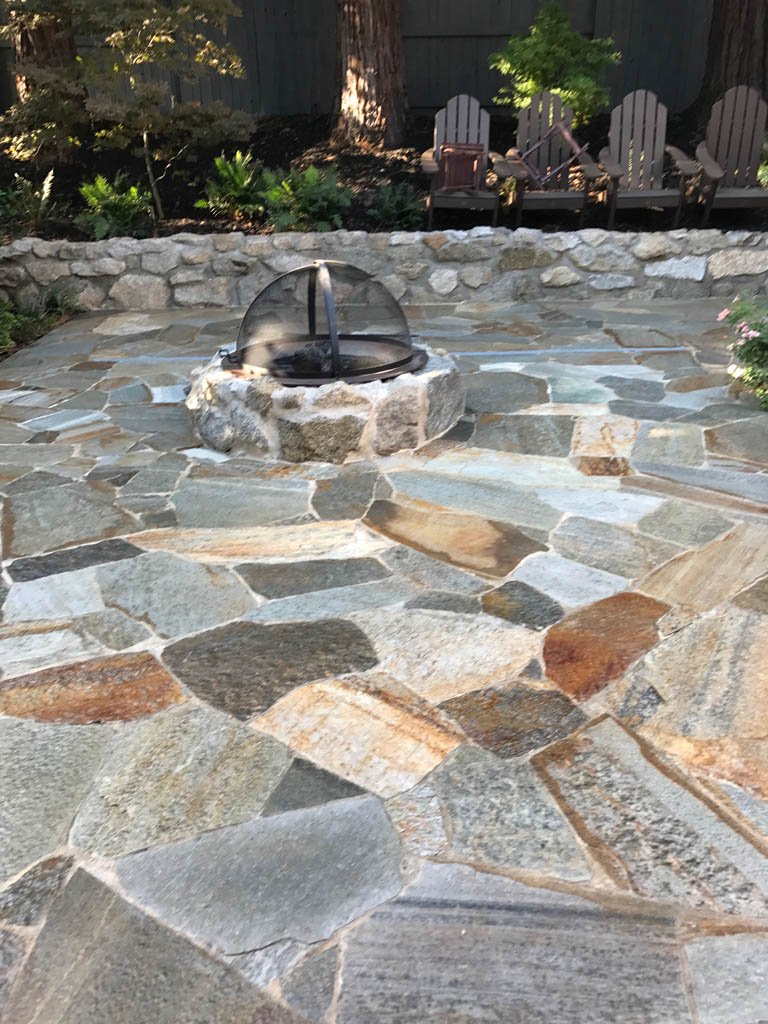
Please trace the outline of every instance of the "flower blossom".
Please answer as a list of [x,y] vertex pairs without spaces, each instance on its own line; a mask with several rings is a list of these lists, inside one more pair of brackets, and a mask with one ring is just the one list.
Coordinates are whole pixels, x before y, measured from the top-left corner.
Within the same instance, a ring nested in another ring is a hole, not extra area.
[[719,313],[717,317],[717,321],[722,322],[728,316],[730,312],[730,308],[725,308]]

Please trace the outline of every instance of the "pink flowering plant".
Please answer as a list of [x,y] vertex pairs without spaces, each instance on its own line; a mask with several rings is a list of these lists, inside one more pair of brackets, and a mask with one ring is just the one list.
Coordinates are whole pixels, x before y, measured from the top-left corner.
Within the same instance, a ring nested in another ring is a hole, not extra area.
[[768,304],[749,298],[742,299],[737,297],[728,308],[722,310],[718,317],[718,321],[725,321],[734,326],[736,336],[729,348],[733,355],[733,360],[728,370],[731,376],[745,388],[754,392],[763,407],[768,409]]

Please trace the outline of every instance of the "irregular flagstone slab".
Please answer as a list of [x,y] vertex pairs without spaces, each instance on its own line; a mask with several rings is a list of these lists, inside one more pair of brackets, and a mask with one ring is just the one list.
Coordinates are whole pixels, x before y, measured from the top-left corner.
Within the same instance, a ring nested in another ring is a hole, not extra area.
[[563,557],[554,551],[533,555],[516,568],[512,578],[524,582],[547,595],[559,604],[567,607],[581,605],[610,596],[627,588],[630,582],[626,578],[597,569]]
[[324,619],[338,617],[366,608],[382,608],[402,605],[420,592],[408,582],[393,577],[376,582],[307,593],[268,602],[246,616],[249,620],[266,622]]
[[762,837],[768,840],[768,800],[761,799],[739,786],[723,781],[709,784],[716,792],[718,799],[727,803],[747,819],[750,823]]
[[133,646],[149,638],[153,635],[147,626],[125,615],[116,609],[105,609],[104,611],[92,613],[84,616],[78,621],[78,627],[91,636],[106,647],[114,651],[120,651]]
[[344,938],[344,963],[337,1015],[338,1024],[440,1024],[474,1022],[493,1024],[600,1024],[608,1020],[629,1024],[691,1024],[673,920],[612,912],[579,897],[528,887],[505,878],[477,872],[466,866],[426,863],[419,878],[397,900],[381,908]]
[[190,705],[177,711],[156,716],[119,734],[74,821],[71,837],[75,845],[109,856],[123,855],[129,851],[180,839],[257,816],[290,764],[290,753],[278,742],[255,733],[213,709]]
[[162,657],[173,673],[200,698],[243,720],[268,709],[295,686],[328,677],[366,670],[375,666],[378,660],[375,650],[367,636],[352,622],[330,619],[321,621],[265,625],[253,622],[232,623],[182,640],[166,648]]
[[620,526],[575,516],[568,516],[551,535],[551,543],[557,553],[598,569],[631,578],[643,577],[653,569],[669,560],[682,551],[679,546],[639,534]]
[[99,491],[95,485],[73,484],[15,495],[6,500],[3,510],[2,529],[3,549],[6,556],[31,555],[69,545],[109,538],[122,533],[128,533],[135,529],[135,521],[114,506],[110,494]]
[[151,654],[144,652],[100,659],[52,668],[29,675],[19,676],[0,684],[0,713],[52,723],[91,724],[99,722],[129,720],[154,713],[185,699],[180,686]]
[[544,644],[544,662],[547,676],[569,695],[579,700],[585,699],[604,687],[608,682],[619,677],[631,664],[658,642],[657,622],[669,609],[666,604],[636,593],[625,591],[574,612],[550,630]]
[[504,691],[490,689],[477,691],[443,702],[439,707],[456,721],[470,739],[503,758],[518,757],[568,735],[586,722],[586,717],[580,708],[557,690],[534,690],[528,687],[518,686]]
[[571,453],[576,460],[581,458],[615,460],[628,458],[637,437],[640,424],[636,419],[615,415],[585,417],[576,420]]
[[698,612],[705,611],[734,595],[768,572],[768,529],[760,523],[751,522],[738,525],[723,537],[712,541],[699,549],[679,555],[638,582],[636,589],[671,605],[679,605]]
[[59,573],[65,573],[103,563],[135,557],[141,553],[141,549],[119,538],[115,538],[93,544],[61,550],[47,555],[17,559],[8,566],[8,573],[14,582],[32,581]]
[[0,669],[6,679],[53,665],[75,661],[105,653],[101,644],[91,637],[73,629],[71,622],[22,623],[0,627]]
[[760,1021],[768,1019],[768,934],[733,934],[698,938],[686,943],[685,953],[690,973],[694,1001],[701,1024],[725,1024],[730,1021]]
[[646,533],[686,547],[700,546],[721,535],[734,525],[732,520],[727,519],[712,509],[687,502],[671,499],[642,517],[638,523],[638,529]]
[[259,950],[217,958],[228,963],[252,983],[260,987],[266,986],[272,980],[278,978],[306,956],[313,946],[291,940],[281,940]]
[[705,430],[705,440],[708,451],[723,456],[768,465],[768,421],[764,417],[748,419]]
[[542,629],[560,620],[564,613],[560,605],[549,597],[525,583],[512,579],[499,587],[484,594],[482,598],[482,609],[488,614],[535,629]]
[[269,481],[245,478],[216,480],[187,478],[180,483],[172,498],[179,526],[197,528],[245,527],[258,526],[303,515],[309,511],[309,482],[302,480]]
[[[642,468],[647,463],[666,463],[681,466],[699,466],[705,461],[702,427],[692,423],[668,423],[664,424],[646,423],[641,426],[639,435],[632,452],[632,462]],[[679,400],[682,396],[676,395],[674,399]]]
[[768,575],[766,575],[751,586],[737,595],[733,600],[734,604],[741,608],[757,611],[764,615],[768,615]]
[[407,792],[390,798],[386,804],[388,814],[406,850],[413,854],[423,857],[440,854],[447,848],[448,842],[445,830],[445,825],[437,795],[430,781],[426,780]]
[[[599,377],[597,382],[609,388],[620,398],[644,402],[658,402],[664,398],[665,391],[662,383],[652,379],[635,379],[629,376],[610,373],[605,376]],[[638,366],[637,369],[644,370],[647,368]]]
[[279,701],[266,713],[253,720],[252,724],[323,768],[385,798],[412,788],[462,742],[461,733],[439,718],[428,704],[415,698],[409,691],[383,676],[375,676],[368,679],[352,677],[315,683],[294,690]]
[[347,473],[342,472],[334,478],[317,480],[311,501],[312,506],[320,518],[326,520],[335,520],[356,519],[363,515],[373,499],[376,484],[379,479],[378,473]]
[[339,954],[335,947],[313,956],[309,957],[295,968],[291,972],[283,981],[281,987],[283,996],[287,1003],[313,1024],[320,1024],[333,999],[337,972],[339,964]]
[[381,562],[373,558],[355,558],[347,559],[336,558],[308,560],[292,563],[246,563],[236,566],[237,572],[253,590],[266,598],[277,598],[380,580],[392,575]]
[[200,941],[210,944],[227,953],[255,949],[288,937],[308,943],[329,937],[335,930],[396,895],[401,888],[399,842],[379,800],[371,797],[340,801],[229,827],[124,858],[117,863],[117,874],[128,895],[160,920]]
[[12,983],[21,965],[27,952],[27,945],[21,936],[8,929],[0,928],[0,1010],[2,1010]]
[[200,565],[167,553],[153,552],[126,561],[99,566],[95,571],[106,603],[150,624],[162,636],[171,637],[206,628],[239,616],[255,607],[257,603],[252,593],[239,579],[226,569]]
[[486,413],[479,416],[473,437],[473,445],[477,447],[528,454],[539,454],[544,456],[563,457],[569,454],[575,421],[573,417],[551,416],[500,415],[496,413]]
[[[534,491],[511,482],[483,482],[454,476],[407,471],[390,474],[390,479],[397,492],[408,499],[434,506],[442,506],[442,510],[453,509],[523,526],[538,535],[556,525],[560,518],[559,514],[539,498]],[[377,507],[377,502],[369,509],[369,514]]]
[[480,611],[480,605],[478,599],[472,596],[438,591],[421,592],[405,603],[405,608],[417,608],[437,610],[465,614],[472,614]]
[[427,461],[422,468],[425,473],[439,473],[504,484],[511,482],[520,487],[560,487],[567,486],[604,488],[603,480],[591,483],[573,466],[566,459],[548,458],[540,456],[491,451],[478,448],[458,448]]
[[0,921],[12,925],[27,927],[36,924],[66,881],[71,872],[74,861],[71,857],[54,856],[33,865],[18,879],[0,893]]
[[33,861],[47,856],[66,841],[72,819],[100,765],[104,752],[113,739],[113,729],[108,726],[81,726],[76,728],[36,723],[3,717],[0,721],[0,761],[4,769],[0,773],[0,880],[16,873]]
[[583,490],[560,488],[542,488],[537,492],[544,502],[560,511],[577,516],[584,516],[601,522],[634,524],[663,505],[663,499],[646,495],[616,491],[597,492],[593,489]]
[[256,527],[248,529],[159,529],[135,534],[131,540],[146,550],[160,550],[181,554],[196,561],[209,562],[254,560],[268,558],[273,561],[330,557],[347,558],[372,554],[388,547],[389,543],[380,536],[365,529],[355,522],[320,522],[289,526]]
[[569,880],[590,879],[591,872],[572,829],[558,809],[545,786],[529,764],[522,762],[511,764],[488,752],[464,744],[430,777],[449,825],[450,850],[456,858],[533,872]]
[[372,505],[365,517],[365,523],[393,540],[410,545],[427,554],[460,567],[492,576],[505,576],[526,556],[536,551],[545,550],[544,546],[510,524],[485,520],[477,516],[446,512],[438,509],[416,508],[378,499]]
[[104,610],[104,604],[94,568],[90,568],[15,584],[11,587],[3,607],[3,618],[7,623],[50,619],[66,619]]
[[546,381],[526,376],[518,372],[510,373],[495,371],[480,371],[463,377],[466,388],[466,407],[468,411],[503,413],[512,413],[548,401],[548,391]]
[[460,615],[410,609],[402,611],[390,610],[360,612],[352,617],[371,639],[378,655],[381,669],[414,692],[432,702],[438,702],[479,688],[514,679],[539,652],[541,647],[541,635],[522,627],[477,615]]
[[50,911],[45,926],[12,991],[6,1010],[14,1024],[35,1024],[42,1021],[91,1024],[107,1020],[120,1024],[136,1021],[151,1021],[155,1024],[289,1024],[301,1020],[290,1011],[276,1005],[236,972],[124,901],[119,895],[82,869],[75,874]]
[[271,794],[263,810],[264,817],[292,810],[320,805],[336,800],[362,795],[365,791],[352,783],[320,768],[314,764],[301,758],[295,758],[287,771]]
[[721,913],[760,916],[768,915],[768,859],[697,796],[697,792],[682,784],[682,776],[663,772],[659,761],[650,758],[632,735],[608,717],[535,756],[533,761],[547,780],[563,810],[616,883],[642,895]]
[[637,463],[636,467],[644,473],[707,491],[713,491],[743,499],[759,506],[761,511],[768,511],[768,473],[748,472],[716,468],[711,465],[696,467],[673,465],[666,463]]
[[669,636],[635,665],[622,682],[607,695],[607,706],[633,726],[643,725],[654,741],[688,762],[749,785],[761,786],[768,796],[768,745],[764,742],[768,731],[768,619],[754,611],[726,606]]

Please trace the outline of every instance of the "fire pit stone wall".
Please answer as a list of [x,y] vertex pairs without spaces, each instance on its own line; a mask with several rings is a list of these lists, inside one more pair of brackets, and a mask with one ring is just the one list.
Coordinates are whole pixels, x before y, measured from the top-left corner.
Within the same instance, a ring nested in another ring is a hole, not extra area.
[[419,447],[449,430],[464,412],[464,392],[460,376],[451,357],[429,349],[428,363],[418,372],[403,374],[391,380],[357,384],[335,381],[316,387],[286,386],[269,376],[222,368],[220,356],[193,372],[191,389],[186,402],[203,443],[220,452],[240,451],[291,462],[320,461],[336,463],[385,455]]

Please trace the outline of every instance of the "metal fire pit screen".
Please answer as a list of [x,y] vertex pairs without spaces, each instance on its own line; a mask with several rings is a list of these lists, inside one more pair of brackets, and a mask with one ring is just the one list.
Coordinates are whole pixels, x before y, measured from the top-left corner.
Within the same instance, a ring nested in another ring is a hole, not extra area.
[[316,261],[310,265],[293,270],[279,277],[262,291],[247,310],[241,326],[235,352],[224,357],[223,366],[263,370],[286,385],[314,386],[336,380],[358,383],[389,378],[421,368],[427,362],[427,352],[413,346],[405,315],[393,296],[367,273],[346,263],[331,261]]

